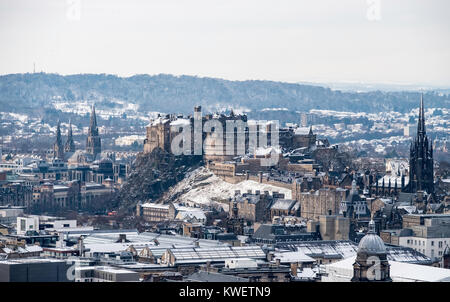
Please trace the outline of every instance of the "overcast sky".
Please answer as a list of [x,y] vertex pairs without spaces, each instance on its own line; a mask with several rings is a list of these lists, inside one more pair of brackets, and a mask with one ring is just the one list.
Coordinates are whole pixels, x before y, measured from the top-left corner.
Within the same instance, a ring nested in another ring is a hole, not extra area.
[[151,74],[167,73],[217,77],[235,80],[260,79],[281,81],[395,83],[406,83],[450,86],[450,1],[446,0],[307,0],[126,0],[0,0],[0,74],[32,72],[35,61],[37,71],[65,74],[84,73],[107,73],[125,76],[144,73]]

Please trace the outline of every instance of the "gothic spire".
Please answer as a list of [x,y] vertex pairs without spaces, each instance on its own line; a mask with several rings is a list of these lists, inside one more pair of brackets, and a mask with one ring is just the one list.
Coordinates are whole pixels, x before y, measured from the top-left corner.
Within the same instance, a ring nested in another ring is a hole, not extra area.
[[423,92],[421,95],[420,107],[419,112],[418,129],[418,136],[419,136],[426,133],[425,128],[425,120],[424,107],[423,96]]
[[86,143],[86,149],[87,153],[92,154],[94,159],[98,156],[97,155],[101,153],[101,139],[99,135],[95,110],[95,106],[93,104],[92,108],[92,112],[90,118],[90,123],[87,140]]
[[60,147],[62,141],[61,138],[60,122],[59,119],[57,125],[56,140],[56,145],[57,143]]
[[417,135],[412,141],[410,155],[410,183],[408,186],[408,192],[413,193],[417,192],[417,190],[425,191],[432,194],[434,191],[433,161],[432,140],[430,140],[426,134],[425,127],[425,115],[423,95],[422,93],[421,95],[418,124]]
[[56,134],[56,140],[54,144],[53,149],[54,153],[53,154],[54,158],[63,159],[64,157],[64,153],[62,142],[60,125],[60,121],[58,119]]
[[71,120],[69,120],[69,129],[68,136],[71,137],[72,137],[72,127]]
[[70,120],[69,122],[69,126],[68,135],[66,143],[64,147],[64,151],[67,152],[75,152],[75,145],[73,140],[72,125]]
[[90,118],[89,135],[96,136],[98,135],[97,123],[95,110],[95,106],[93,104],[92,106],[92,110]]

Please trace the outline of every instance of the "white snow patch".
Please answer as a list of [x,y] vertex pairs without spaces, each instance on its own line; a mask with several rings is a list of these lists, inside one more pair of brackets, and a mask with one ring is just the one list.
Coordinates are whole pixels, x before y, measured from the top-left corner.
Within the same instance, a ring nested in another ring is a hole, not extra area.
[[191,206],[198,205],[207,205],[220,204],[224,210],[228,210],[228,206],[223,204],[218,203],[218,201],[223,201],[234,196],[237,189],[242,193],[246,193],[250,189],[254,194],[257,189],[261,192],[268,191],[271,193],[275,191],[284,194],[286,199],[292,199],[292,193],[290,189],[279,187],[272,185],[259,183],[251,180],[248,180],[235,184],[228,183],[216,176],[205,167],[201,167],[187,174],[185,178],[169,190],[168,194],[168,198],[178,195],[174,201],[177,202],[185,203]]

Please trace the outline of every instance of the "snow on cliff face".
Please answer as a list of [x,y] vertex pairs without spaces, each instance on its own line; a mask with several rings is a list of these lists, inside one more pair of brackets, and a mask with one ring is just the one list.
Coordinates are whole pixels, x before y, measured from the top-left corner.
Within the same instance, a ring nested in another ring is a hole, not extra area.
[[[234,196],[236,190],[240,190],[241,193],[246,193],[250,189],[254,194],[256,189],[262,193],[265,191],[269,191],[271,195],[273,191],[285,194],[286,199],[292,199],[292,193],[290,189],[275,186],[266,184],[262,184],[251,180],[247,180],[236,184],[227,183],[215,175],[205,167],[201,167],[191,172],[187,173],[185,178],[176,185],[170,189],[164,199],[172,201],[185,203],[191,206],[198,205],[210,205],[217,204],[218,201],[222,201]],[[228,210],[226,205],[222,205],[223,210]]]

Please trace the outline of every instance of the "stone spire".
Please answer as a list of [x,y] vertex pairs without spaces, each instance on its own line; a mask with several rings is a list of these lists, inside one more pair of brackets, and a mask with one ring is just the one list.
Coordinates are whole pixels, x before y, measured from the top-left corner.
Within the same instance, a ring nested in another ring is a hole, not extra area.
[[56,140],[53,147],[53,152],[54,150],[53,157],[62,160],[64,159],[64,151],[62,142],[60,125],[60,121],[58,120],[57,128],[56,133]]
[[95,107],[93,104],[92,109],[92,110],[90,118],[90,122],[88,135],[95,136],[99,135],[98,134],[97,120],[96,117]]
[[421,95],[420,107],[419,112],[418,129],[417,127],[418,138],[421,137],[422,137],[426,134],[425,125],[425,120],[424,107],[423,96],[423,92]]
[[430,145],[425,128],[425,119],[423,93],[421,96],[419,114],[417,136],[411,144],[410,153],[410,175],[409,179],[410,181],[406,189],[407,192],[411,193],[415,193],[418,191],[425,191],[430,194],[434,193],[433,157],[432,142]]
[[72,127],[71,121],[69,121],[69,127],[67,140],[64,147],[64,151],[67,152],[75,152],[75,145],[73,140]]
[[100,139],[97,123],[96,115],[94,106],[92,106],[92,110],[90,118],[90,122],[87,140],[86,141],[86,151],[87,153],[92,155],[94,160],[95,160],[97,156],[101,153],[101,137]]

